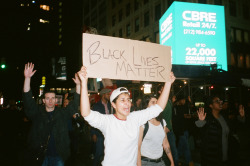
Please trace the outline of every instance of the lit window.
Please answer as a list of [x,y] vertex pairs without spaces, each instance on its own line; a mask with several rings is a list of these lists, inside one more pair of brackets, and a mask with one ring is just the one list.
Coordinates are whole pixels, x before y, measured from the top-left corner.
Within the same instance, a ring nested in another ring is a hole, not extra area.
[[40,9],[42,9],[48,11],[50,10],[50,7],[46,5],[40,5]]
[[48,20],[40,19],[39,22],[44,23],[49,23],[49,21]]
[[238,57],[238,66],[239,68],[243,68],[244,66],[244,58],[242,54],[239,54]]
[[62,6],[62,2],[59,2],[59,6]]
[[58,24],[59,24],[60,27],[62,24],[62,22],[60,20]]
[[59,32],[62,32],[62,28],[59,28]]
[[20,4],[20,6],[24,6],[24,4]]
[[63,38],[62,37],[61,33],[59,36],[59,39]]
[[30,31],[30,27],[29,28],[28,26],[27,31]]
[[59,41],[58,45],[61,46],[62,45],[62,41]]
[[59,18],[60,19],[62,19],[62,15],[60,13]]
[[29,6],[29,4],[26,5]]

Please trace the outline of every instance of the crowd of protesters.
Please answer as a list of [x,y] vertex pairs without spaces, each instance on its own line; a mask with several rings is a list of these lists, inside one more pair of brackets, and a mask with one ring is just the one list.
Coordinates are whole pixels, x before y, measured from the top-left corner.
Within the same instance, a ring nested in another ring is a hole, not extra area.
[[[33,64],[29,63],[25,67],[24,74],[25,78],[23,96],[24,107],[13,100],[9,100],[5,107],[1,107],[0,114],[0,147],[1,145],[0,165],[34,165],[34,163],[23,163],[27,158],[26,154],[28,148],[39,146],[39,139],[48,137],[49,136],[45,158],[40,165],[46,166],[50,162],[54,165],[76,165],[76,156],[81,157],[83,151],[87,152],[90,162],[82,161],[82,165],[92,165],[97,166],[102,165],[103,159],[105,159],[105,153],[111,152],[104,149],[115,141],[114,140],[105,145],[110,137],[105,138],[106,130],[96,122],[91,122],[90,116],[96,116],[101,120],[105,114],[109,117],[119,111],[116,104],[112,105],[114,98],[110,101],[111,89],[103,88],[100,92],[100,100],[91,106],[91,110],[98,111],[98,114],[88,113],[86,122],[83,113],[78,107],[80,104],[79,98],[81,81],[87,78],[82,74],[80,79],[76,73],[74,80],[76,84],[76,94],[65,95],[62,107],[56,108],[54,102],[51,106],[50,100],[55,101],[55,92],[49,91],[45,93],[43,106],[39,106],[32,97],[32,93],[30,87],[30,80],[35,72]],[[150,156],[142,156],[148,153],[138,147],[138,155],[140,152],[141,157],[137,159],[136,163],[141,159],[140,164],[147,163],[151,165],[156,165],[162,163],[165,165],[186,165],[194,166],[194,160],[192,157],[192,152],[194,148],[200,150],[200,158],[199,163],[203,166],[220,166],[241,165],[239,153],[240,149],[240,140],[238,133],[241,129],[250,127],[250,99],[245,103],[234,102],[226,100],[223,96],[213,95],[204,97],[204,106],[196,107],[190,96],[178,95],[170,94],[167,104],[160,115],[164,121],[161,125],[161,120],[152,120],[148,122],[151,125],[163,127],[165,136],[161,139],[163,146],[160,153],[162,157],[152,158]],[[134,104],[130,104],[128,108],[130,112],[135,112],[145,109],[145,99],[150,96],[146,95],[137,97]],[[157,93],[155,98],[159,97],[163,89],[163,84],[157,87]],[[144,142],[144,138],[149,142],[150,136],[144,137],[139,142],[139,130],[136,144]],[[124,93],[119,93],[116,97],[122,94],[130,94],[125,87]],[[109,154],[109,156],[117,156],[119,150],[114,154]],[[107,157],[104,164],[112,161]],[[46,110],[48,114],[43,114],[42,110]],[[145,121],[150,120],[158,115],[155,115]],[[130,116],[129,114],[125,116],[120,116],[126,118]],[[89,144],[87,148],[82,144]],[[125,155],[124,160],[129,159]],[[150,150],[149,154],[155,153]],[[61,112],[65,112],[57,114],[56,111]],[[43,131],[43,126],[47,129]],[[88,120],[93,126],[89,125]],[[145,129],[144,124],[141,128]],[[53,164],[56,160],[57,164]]]

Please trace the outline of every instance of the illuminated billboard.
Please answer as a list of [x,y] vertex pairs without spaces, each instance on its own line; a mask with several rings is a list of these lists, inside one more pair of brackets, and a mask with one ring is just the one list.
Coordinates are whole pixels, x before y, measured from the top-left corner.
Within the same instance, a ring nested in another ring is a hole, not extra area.
[[226,44],[225,23],[224,8],[223,6],[203,4],[182,2],[177,2],[175,1],[164,14],[159,21],[160,43],[164,45],[171,46],[172,50],[172,64],[177,65],[196,65],[207,66],[212,64],[216,64],[222,68],[223,70],[227,71],[227,61]]

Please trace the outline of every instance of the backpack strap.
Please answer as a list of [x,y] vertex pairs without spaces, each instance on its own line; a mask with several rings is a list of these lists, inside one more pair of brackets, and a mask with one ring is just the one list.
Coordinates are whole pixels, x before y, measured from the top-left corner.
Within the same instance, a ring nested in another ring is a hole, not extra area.
[[143,135],[143,139],[141,140],[143,140],[148,130],[149,126],[148,121],[147,122],[145,125]]
[[164,130],[164,126],[163,119],[161,120],[161,124]]

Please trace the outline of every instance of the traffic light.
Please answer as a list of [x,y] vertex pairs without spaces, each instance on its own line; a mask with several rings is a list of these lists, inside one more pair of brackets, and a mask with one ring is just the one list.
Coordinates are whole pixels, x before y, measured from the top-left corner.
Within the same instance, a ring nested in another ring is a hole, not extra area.
[[5,64],[1,64],[1,69],[5,69],[6,67],[6,65]]
[[1,69],[5,69],[6,67],[6,63],[5,58],[1,58]]

